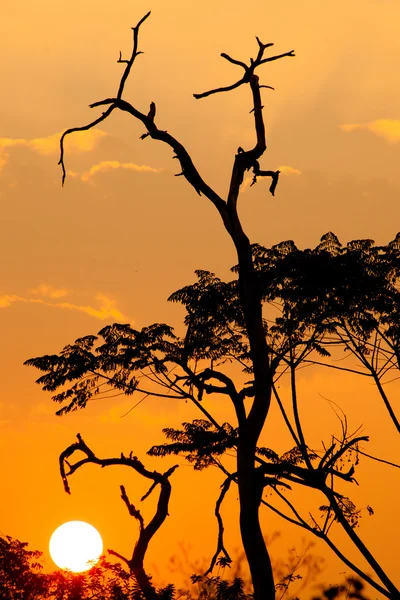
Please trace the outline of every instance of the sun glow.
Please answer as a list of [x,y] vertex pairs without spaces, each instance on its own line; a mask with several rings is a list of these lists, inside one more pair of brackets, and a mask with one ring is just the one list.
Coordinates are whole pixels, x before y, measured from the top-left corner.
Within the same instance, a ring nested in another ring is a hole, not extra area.
[[49,544],[49,550],[52,559],[59,568],[75,572],[82,572],[88,570],[94,566],[97,562],[102,553],[103,547],[101,536],[95,528],[87,523],[80,521],[70,521],[57,528],[52,535]]

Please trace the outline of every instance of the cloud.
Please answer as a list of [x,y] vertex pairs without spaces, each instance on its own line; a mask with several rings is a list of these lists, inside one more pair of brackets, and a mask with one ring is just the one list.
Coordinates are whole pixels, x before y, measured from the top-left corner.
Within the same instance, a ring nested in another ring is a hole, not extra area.
[[[82,305],[69,302],[55,302],[49,300],[58,298],[61,292],[65,295],[66,290],[57,290],[49,286],[43,286],[46,294],[41,294],[50,299],[46,300],[41,297],[25,297],[7,294],[0,296],[0,308],[7,308],[16,303],[30,303],[43,305],[48,307],[80,312],[84,313],[94,318],[101,320],[114,319],[120,321],[126,321],[130,320],[116,307],[116,302],[103,294],[98,293],[95,297],[98,302],[98,306],[86,305]],[[36,290],[32,290],[33,295],[37,294],[40,287]]]
[[390,143],[400,142],[400,120],[390,119],[380,119],[363,124],[344,124],[339,127],[346,132],[352,132],[358,130],[366,130],[378,136],[383,138]]
[[8,162],[9,156],[9,155],[10,154],[6,153],[0,146],[0,173],[2,169]]
[[55,299],[63,297],[68,295],[69,290],[62,288],[54,288],[53,286],[46,284],[42,284],[36,288],[29,290],[29,294],[33,295],[38,296]]
[[117,169],[123,169],[130,170],[138,172],[142,172],[159,173],[162,169],[158,169],[145,165],[138,165],[134,163],[122,163],[118,161],[114,160],[112,161],[102,161],[92,166],[89,171],[84,172],[81,176],[82,181],[87,182],[93,177],[99,173]]
[[111,318],[122,321],[126,321],[128,319],[116,307],[116,302],[102,294],[97,294],[96,297],[100,304],[99,308],[95,308],[89,305],[82,306],[73,304],[66,302],[58,303],[54,303],[53,306],[69,310],[74,310],[83,312],[97,319],[104,320]]
[[[42,155],[59,154],[60,146],[60,139],[62,131],[46,137],[29,139],[21,138],[0,138],[0,168],[7,163],[9,156],[6,151],[7,148],[28,148]],[[87,152],[92,151],[102,138],[108,134],[99,129],[92,129],[87,131],[75,132],[65,138],[65,148],[67,152]]]
[[28,301],[25,299],[15,295],[3,295],[1,296],[0,297],[0,308],[7,308],[13,304],[13,303],[22,301],[24,302]]
[[280,170],[281,175],[300,175],[302,172],[298,169],[295,168],[288,165],[282,165],[278,167],[279,172]]
[[[63,132],[59,132],[46,137],[29,139],[21,138],[0,138],[0,172],[9,160],[9,154],[6,149],[15,148],[27,148],[45,156],[53,154],[58,154],[60,150],[60,138]],[[126,162],[122,163],[116,160],[109,160],[96,163],[87,171],[81,174],[75,171],[68,171],[67,175],[74,178],[80,178],[83,182],[88,182],[99,173],[119,169],[129,170],[137,172],[158,173],[163,170],[146,165],[138,165],[134,163]],[[92,151],[103,137],[108,135],[100,129],[92,129],[87,131],[74,132],[66,137],[64,142],[66,153],[72,152],[79,153]]]

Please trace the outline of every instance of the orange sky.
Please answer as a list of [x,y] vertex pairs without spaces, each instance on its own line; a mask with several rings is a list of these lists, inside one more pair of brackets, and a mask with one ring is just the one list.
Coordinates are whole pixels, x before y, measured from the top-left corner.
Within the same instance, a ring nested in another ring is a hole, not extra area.
[[[97,115],[87,105],[115,94],[122,66],[117,64],[118,52],[131,52],[131,27],[151,8],[152,14],[141,30],[140,47],[146,53],[138,58],[125,92],[127,99],[144,112],[153,100],[157,105],[157,123],[184,143],[206,181],[224,195],[237,146],[249,147],[253,140],[250,94],[246,88],[196,101],[191,94],[236,81],[238,70],[218,56],[222,51],[245,61],[256,52],[255,34],[265,41],[274,41],[277,54],[295,48],[296,58],[278,61],[260,71],[263,82],[276,88],[262,91],[269,148],[261,163],[264,168],[283,170],[275,198],[269,196],[267,180],[250,189],[246,181],[239,208],[250,239],[268,245],[292,238],[300,246],[316,246],[322,234],[333,230],[343,243],[356,238],[371,238],[380,243],[390,242],[400,228],[398,168],[400,156],[400,84],[398,76],[400,4],[395,0],[318,1],[230,2],[137,1],[121,0],[117,3],[70,0],[65,7],[50,0],[24,1],[4,4],[0,10],[1,87],[0,138],[1,273],[0,300],[2,388],[0,394],[0,531],[30,542],[34,548],[45,550],[52,531],[66,519],[87,520],[100,530],[106,546],[123,552],[129,549],[136,530],[119,498],[119,484],[124,482],[133,502],[146,486],[134,474],[88,467],[72,477],[72,497],[64,494],[57,467],[58,453],[71,443],[78,431],[99,455],[112,456],[131,449],[149,465],[161,470],[168,465],[144,456],[150,444],[162,441],[161,429],[198,416],[190,406],[147,400],[123,419],[133,400],[121,398],[91,404],[86,411],[61,419],[54,416],[55,406],[33,381],[39,373],[21,365],[26,358],[56,352],[79,336],[96,332],[108,322],[129,321],[138,327],[161,320],[180,327],[183,310],[165,302],[169,294],[193,280],[193,270],[203,267],[225,277],[236,256],[215,210],[179,177],[170,150],[149,139],[138,140],[144,129],[125,114],[116,113],[96,131],[70,138],[66,145],[67,183],[62,190],[57,152],[59,134],[67,127],[85,124]],[[181,459],[182,467],[174,473],[171,516],[155,540],[148,559],[166,577],[165,558],[177,551],[177,542],[190,537],[193,559],[214,551],[214,501],[220,473],[193,474]],[[320,420],[316,429],[312,416],[322,407],[320,393],[339,403],[372,440],[368,451],[393,460],[398,454],[398,440],[371,386],[327,373],[303,376],[303,413],[317,447],[322,439]],[[395,579],[399,561],[391,545],[400,533],[395,519],[400,482],[398,472],[366,463],[359,470],[360,489],[354,491],[360,506],[373,505],[376,517],[363,519],[360,531]],[[235,490],[227,504],[230,546],[237,545]],[[284,535],[273,547],[284,554],[302,535],[284,526]],[[337,425],[333,413],[323,404],[324,440]],[[269,437],[281,451],[289,449],[281,439],[272,414]],[[330,557],[326,575],[337,581],[345,568]],[[221,419],[227,414],[222,400],[207,402]],[[266,514],[266,531],[282,528],[281,522]]]

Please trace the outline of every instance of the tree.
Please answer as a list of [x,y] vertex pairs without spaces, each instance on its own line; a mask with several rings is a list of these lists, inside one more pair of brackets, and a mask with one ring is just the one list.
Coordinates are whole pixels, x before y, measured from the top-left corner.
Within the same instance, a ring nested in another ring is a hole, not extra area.
[[[256,143],[249,151],[239,147],[235,156],[227,198],[223,199],[202,178],[188,152],[179,141],[156,125],[156,104],[152,102],[146,114],[122,98],[126,82],[137,55],[139,30],[149,13],[133,29],[133,49],[130,59],[118,59],[125,67],[116,96],[93,103],[90,107],[106,107],[102,115],[85,126],[68,129],[61,137],[60,165],[65,182],[64,141],[67,135],[92,128],[109,117],[118,108],[144,124],[145,132],[139,137],[159,140],[171,148],[182,169],[180,173],[198,193],[214,205],[237,252],[236,279],[224,283],[208,271],[197,271],[198,281],[171,295],[170,300],[182,303],[186,310],[186,335],[180,339],[168,325],[155,323],[138,331],[128,325],[116,324],[103,328],[97,336],[89,335],[64,348],[59,354],[25,361],[46,373],[37,380],[45,390],[58,391],[53,400],[66,404],[57,413],[62,414],[84,407],[90,397],[100,392],[101,382],[129,394],[138,393],[190,399],[206,418],[183,424],[183,430],[164,429],[171,443],[153,447],[149,453],[153,455],[185,454],[196,470],[216,464],[226,476],[216,507],[219,528],[218,545],[209,569],[217,562],[228,565],[230,558],[223,541],[223,528],[219,508],[231,484],[236,483],[239,491],[241,537],[251,573],[255,600],[276,597],[270,558],[259,520],[259,506],[265,505],[287,519],[325,540],[335,553],[378,591],[390,598],[399,598],[399,591],[355,532],[360,513],[350,499],[334,490],[333,481],[353,482],[361,445],[368,437],[350,434],[344,419],[341,439],[333,439],[322,455],[310,449],[305,439],[298,409],[296,375],[298,368],[307,362],[320,363],[315,357],[329,358],[331,345],[342,346],[352,351],[372,377],[397,428],[398,422],[381,384],[381,379],[388,370],[399,366],[398,324],[395,316],[398,303],[395,280],[398,275],[399,242],[398,237],[383,253],[366,240],[355,242],[342,252],[334,234],[327,234],[316,249],[300,252],[292,242],[284,242],[269,250],[251,243],[242,227],[237,208],[240,189],[246,171],[253,171],[253,184],[263,175],[271,178],[270,192],[274,195],[280,171],[262,170],[259,161],[267,148],[260,90],[269,87],[260,83],[258,69],[266,63],[294,55],[294,51],[272,56],[264,56],[271,43],[264,44],[257,37],[258,53],[248,64],[223,53],[221,57],[243,70],[243,76],[231,85],[193,95],[198,99],[214,94],[232,91],[242,85],[250,86]],[[281,409],[284,421],[296,445],[283,455],[257,445],[274,397]],[[324,516],[323,524],[307,523],[282,492],[294,485],[306,486],[322,493],[327,501],[321,508]],[[343,555],[327,535],[334,521],[338,522],[375,572],[379,583]],[[234,406],[237,424],[218,423],[202,404],[203,394],[228,395]],[[294,424],[290,420],[277,390],[276,379],[287,374],[290,379]],[[237,362],[251,379],[239,390],[222,366],[226,360]],[[316,264],[337,273],[334,287],[327,278],[316,285],[313,276]],[[263,498],[265,488],[273,491],[287,506],[292,516],[285,514]],[[221,460],[227,449],[236,451],[237,470],[229,473]],[[278,307],[279,313],[271,324],[265,307]],[[364,283],[369,295],[354,294],[354,284]],[[61,468],[64,479],[80,466],[79,461],[65,473],[62,454]],[[370,287],[378,281],[383,283],[380,294],[375,294]],[[351,456],[351,469],[344,471],[342,461]],[[143,385],[143,374],[152,381],[152,389]],[[86,457],[99,460],[87,446]],[[147,598],[155,594],[149,587]]]
[[42,552],[29,550],[27,549],[28,544],[12,538],[13,537],[0,535],[0,600],[34,600],[44,597],[45,587],[45,582],[41,572],[42,567],[39,561]]

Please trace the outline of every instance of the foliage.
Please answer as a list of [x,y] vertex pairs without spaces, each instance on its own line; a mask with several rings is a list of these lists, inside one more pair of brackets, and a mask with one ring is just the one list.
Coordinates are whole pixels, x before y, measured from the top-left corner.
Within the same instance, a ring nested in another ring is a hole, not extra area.
[[292,241],[283,242],[268,249],[258,245],[253,245],[253,257],[264,299],[268,302],[278,301],[281,305],[282,316],[273,327],[273,331],[286,332],[302,337],[307,327],[314,327],[319,335],[335,333],[342,342],[358,340],[359,351],[365,351],[371,335],[379,328],[392,350],[398,353],[400,338],[400,324],[397,317],[400,301],[399,279],[400,275],[400,233],[386,246],[375,246],[373,240],[353,240],[343,247],[335,235],[330,232],[322,236],[320,245],[313,249],[299,250]]
[[[42,552],[28,549],[28,543],[19,541],[9,536],[0,536],[0,600],[143,600],[143,595],[134,578],[119,562],[110,562],[103,555],[97,564],[84,573],[77,574],[66,571],[59,570],[49,573],[43,573],[43,567],[41,562]],[[171,600],[174,596],[174,585],[169,585],[156,591],[160,600]]]
[[[192,583],[198,584],[198,592],[196,595],[196,600],[252,600],[253,595],[245,591],[245,584],[242,578],[237,577],[230,581],[217,576],[208,577],[193,575],[191,578]],[[193,598],[193,596],[188,597]]]
[[236,430],[228,423],[223,423],[220,428],[216,428],[207,420],[197,419],[190,423],[183,423],[183,430],[179,430],[171,428],[164,428],[163,432],[167,438],[173,440],[173,443],[154,446],[147,453],[152,456],[185,455],[187,460],[193,464],[195,470],[201,470],[213,464],[214,466],[216,457],[224,454],[226,450],[234,447],[237,442],[238,435]]
[[28,543],[19,541],[8,536],[0,535],[0,600],[34,600],[43,596],[46,588],[44,579],[41,573],[42,567],[40,563],[41,552],[37,551],[28,550]]
[[336,585],[331,585],[327,588],[322,590],[321,596],[314,596],[311,600],[338,600],[342,599],[346,600],[350,598],[357,600],[369,600],[363,591],[365,586],[361,580],[353,577],[347,577],[344,583]]
[[[381,378],[390,370],[400,366],[400,323],[397,317],[400,305],[400,234],[386,246],[374,246],[372,240],[350,241],[344,249],[333,233],[323,235],[320,244],[314,249],[299,250],[292,241],[281,243],[269,249],[253,244],[253,257],[265,305],[280,312],[271,324],[265,321],[265,330],[269,345],[276,357],[275,368],[292,352],[304,345],[308,353],[314,351],[324,358],[330,357],[332,345],[354,353],[364,366]],[[56,414],[63,414],[86,406],[88,400],[101,392],[100,385],[105,382],[112,388],[128,394],[141,390],[140,380],[145,370],[149,370],[178,394],[177,377],[168,380],[168,373],[176,364],[182,368],[181,381],[187,385],[196,385],[207,393],[209,387],[201,382],[201,376],[191,377],[184,371],[188,364],[206,360],[219,365],[228,360],[238,362],[246,372],[252,372],[252,368],[236,280],[224,283],[212,273],[198,270],[195,284],[186,286],[171,295],[168,300],[181,303],[186,309],[185,323],[188,332],[180,339],[169,325],[156,323],[138,330],[126,324],[115,324],[104,327],[97,335],[88,335],[67,346],[58,354],[29,359],[25,363],[46,372],[36,381],[47,391],[55,391],[65,386],[71,385],[53,396],[53,400],[64,405]],[[252,395],[251,381],[243,394]]]
[[[103,556],[98,563],[88,571],[80,574],[75,574],[60,570],[50,573],[43,573],[41,561],[42,552],[28,549],[28,543],[19,541],[8,536],[0,536],[0,600],[143,600],[144,596],[134,579],[119,563],[111,563]],[[242,577],[236,576],[231,579],[226,579],[220,576],[191,575],[191,588],[177,590],[172,583],[157,590],[157,600],[176,600],[180,598],[186,600],[252,600],[253,596],[249,591],[249,585]],[[314,596],[311,600],[339,600],[343,596],[360,600],[368,600],[363,593],[364,586],[361,581],[355,578],[347,578],[343,584],[333,585],[327,587],[321,586],[321,596]],[[292,554],[288,563],[279,569],[279,582],[275,585],[280,597],[286,594],[291,583],[302,578],[298,571],[307,558],[305,552],[300,555]],[[309,598],[309,594],[302,596],[305,600]]]

